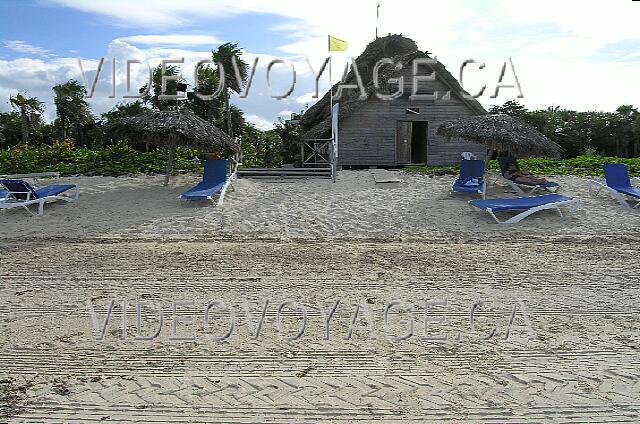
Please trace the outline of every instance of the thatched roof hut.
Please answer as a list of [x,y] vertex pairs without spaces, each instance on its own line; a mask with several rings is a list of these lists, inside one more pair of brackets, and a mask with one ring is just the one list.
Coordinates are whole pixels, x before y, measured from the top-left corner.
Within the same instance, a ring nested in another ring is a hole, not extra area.
[[227,157],[234,155],[240,151],[240,146],[231,137],[208,122],[203,120],[188,110],[163,110],[165,111],[150,112],[136,116],[124,118],[110,125],[106,130],[114,137],[121,137],[165,147],[169,149],[169,155],[165,182],[167,186],[172,170],[173,153],[176,147],[180,146],[194,148],[209,152],[215,152]]
[[561,148],[554,142],[542,134],[535,128],[519,118],[502,114],[494,114],[464,118],[445,122],[439,126],[437,132],[449,139],[457,138],[482,144],[492,150],[510,152],[515,156],[522,157],[539,156],[557,158],[561,156]]
[[[433,60],[430,55],[420,50],[414,41],[401,35],[390,35],[373,40],[355,60],[367,97],[366,101],[360,98],[360,90],[344,90],[339,101],[340,143],[345,154],[338,157],[342,165],[369,165],[394,166],[399,164],[420,162],[445,163],[459,157],[459,153],[439,141],[435,131],[435,123],[460,116],[486,115],[486,111],[478,101],[463,96],[464,90],[442,63]],[[341,82],[336,84],[322,98],[305,112],[300,121],[305,139],[322,139],[331,137],[330,98],[331,92],[336,92]],[[433,101],[411,99],[413,84],[413,62],[417,59],[432,59],[432,63],[427,66],[420,66],[420,76],[434,71],[436,77],[433,82],[420,82],[420,94],[451,92],[451,100],[441,99]],[[391,94],[398,89],[397,85],[387,83],[391,78],[404,78],[404,93],[394,101],[379,100],[375,93]],[[384,65],[379,70],[380,89],[376,90],[373,77],[373,71],[377,62],[384,58],[391,59],[397,66]],[[417,133],[419,140],[412,140],[413,153],[398,153],[404,140],[415,138]],[[354,71],[350,70],[344,84],[356,84],[357,80]],[[397,122],[413,122],[419,122],[401,129]]]
[[169,148],[180,146],[194,148],[206,151],[223,153],[228,156],[239,152],[239,145],[225,133],[208,122],[202,119],[190,111],[186,110],[163,110],[165,111],[150,112],[136,116],[124,118],[109,126],[108,131],[115,138],[121,137],[144,142],[148,142],[152,144]]
[[[414,40],[400,35],[390,35],[375,40],[368,45],[365,50],[355,61],[368,96],[372,96],[376,90],[373,80],[373,70],[376,63],[383,58],[390,58],[404,68],[416,58],[431,58],[429,54],[420,51]],[[301,126],[307,130],[304,135],[305,138],[321,138],[328,135],[331,129],[330,108],[330,90],[316,103],[305,112],[300,121]],[[344,94],[340,100],[340,120],[344,119],[351,115],[366,103],[359,99],[359,91],[351,90]],[[464,90],[442,63],[438,62],[432,66],[439,77],[446,81],[453,91],[459,92]],[[379,80],[383,90],[389,93],[395,90],[386,83],[390,79],[399,76],[399,69],[385,67],[380,70]],[[467,100],[468,105],[480,114],[487,113],[482,105],[476,100]],[[349,71],[345,84],[356,84],[356,78],[354,71]],[[339,82],[332,87],[332,92],[336,92]]]

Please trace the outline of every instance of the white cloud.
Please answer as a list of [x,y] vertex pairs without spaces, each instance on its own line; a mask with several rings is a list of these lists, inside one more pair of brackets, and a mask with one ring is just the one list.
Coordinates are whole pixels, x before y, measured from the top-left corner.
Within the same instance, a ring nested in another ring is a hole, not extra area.
[[302,9],[299,3],[293,0],[269,1],[234,0],[189,0],[185,1],[163,0],[139,0],[134,2],[127,0],[93,1],[79,0],[48,0],[52,3],[74,8],[81,11],[103,15],[122,25],[137,27],[141,26],[157,28],[178,27],[188,24],[193,17],[219,18],[251,12],[264,13],[270,13],[274,12],[279,15],[288,16],[291,10]]
[[254,114],[250,114],[245,116],[246,121],[247,121],[251,123],[261,130],[269,130],[274,128],[274,123],[271,121]]
[[186,34],[167,34],[163,35],[138,35],[119,38],[123,41],[134,44],[151,45],[166,45],[189,46],[206,45],[219,44],[221,41],[215,37],[210,35]]
[[318,98],[314,98],[315,94],[315,92],[308,92],[303,95],[296,98],[296,103],[303,105],[309,104],[309,105],[313,104],[317,101],[318,101],[320,97],[324,94],[319,92],[319,96]]
[[[502,61],[513,57],[525,97],[522,101],[528,108],[544,108],[552,104],[579,109],[611,110],[623,103],[636,103],[640,92],[638,50],[620,51],[615,62],[598,57],[598,52],[605,46],[640,38],[640,25],[636,24],[638,8],[637,2],[586,2],[579,0],[541,0],[531,3],[496,0],[482,3],[457,0],[439,3],[437,12],[428,4],[407,0],[382,0],[379,34],[402,33],[416,41],[419,47],[436,55],[456,77],[461,63],[470,57],[487,63],[485,71],[470,66],[464,82],[472,89],[487,84],[487,93],[479,100],[486,106],[498,104],[515,97],[515,90],[501,90],[498,100],[487,97],[493,92]],[[245,52],[245,58],[250,64],[256,55],[261,56],[250,96],[246,99],[234,98],[234,102],[245,111],[249,120],[264,128],[277,119],[281,111],[315,103],[313,96],[314,84],[304,57],[308,56],[316,72],[327,54],[326,37],[330,33],[349,42],[349,52],[333,56],[343,62],[350,56],[357,56],[374,37],[376,1],[348,2],[333,0],[306,3],[301,8],[298,0],[186,0],[178,2],[171,0],[114,0],[107,2],[89,2],[82,0],[46,0],[51,2],[104,16],[122,25],[138,28],[153,28],[148,35],[136,35],[115,40],[108,46],[107,55],[118,59],[117,90],[119,96],[124,93],[124,72],[122,64],[125,58],[138,58],[153,67],[162,59],[184,57],[183,74],[191,82],[194,62],[210,58],[210,51],[198,47],[217,43],[201,34],[172,34],[200,19],[215,20],[247,13],[266,13],[282,17],[280,22],[268,30],[280,35],[278,44],[265,51]],[[44,99],[51,99],[51,86],[72,77],[79,78],[76,59],[53,59],[44,55],[40,61],[21,59],[0,61],[0,96],[5,99],[16,90],[25,90]],[[279,51],[294,63],[299,78],[289,103],[276,101],[271,95],[280,93],[289,81],[287,69],[281,66],[274,67],[272,76],[281,83],[270,89],[265,83],[265,67],[275,52]],[[101,112],[118,102],[103,95],[91,102],[95,112]],[[102,94],[109,92],[110,70],[106,63],[98,86]],[[146,76],[145,66],[134,68],[133,88],[145,83]],[[49,54],[46,50],[21,42],[15,46],[30,54]],[[607,90],[594,90],[594,81],[608,80]],[[333,67],[334,80],[339,78],[343,68],[336,62]],[[320,96],[328,87],[325,75],[320,84]],[[251,36],[258,38],[263,35],[255,32]]]
[[49,50],[29,44],[21,40],[9,40],[4,43],[5,47],[16,52],[36,55],[45,56],[49,56]]

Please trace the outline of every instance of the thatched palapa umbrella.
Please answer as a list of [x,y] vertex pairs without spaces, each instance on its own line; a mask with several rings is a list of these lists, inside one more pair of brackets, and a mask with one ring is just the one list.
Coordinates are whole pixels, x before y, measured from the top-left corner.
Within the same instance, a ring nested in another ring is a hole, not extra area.
[[536,156],[556,158],[561,157],[561,150],[559,146],[536,129],[519,118],[502,114],[482,115],[459,119],[445,122],[439,126],[437,133],[450,139],[457,138],[486,145],[490,150],[507,151],[518,157],[527,157]]
[[227,157],[239,152],[239,145],[225,133],[206,121],[187,110],[167,110],[156,112],[150,112],[136,116],[124,118],[111,125],[107,130],[115,137],[120,137],[147,142],[168,148],[169,152],[165,181],[164,186],[168,185],[169,179],[172,172],[173,155],[176,147],[180,146],[194,148],[212,152],[218,152]]

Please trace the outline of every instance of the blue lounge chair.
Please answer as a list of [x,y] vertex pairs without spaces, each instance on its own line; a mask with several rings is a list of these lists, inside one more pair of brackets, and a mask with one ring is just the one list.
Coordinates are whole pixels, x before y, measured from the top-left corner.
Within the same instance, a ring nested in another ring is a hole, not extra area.
[[[580,200],[575,198],[564,196],[557,194],[547,194],[545,195],[511,198],[502,198],[482,200],[473,200],[468,202],[473,206],[486,211],[500,224],[510,224],[519,222],[528,216],[541,210],[554,209],[563,217],[560,207],[569,206],[572,213],[576,212],[580,206]],[[507,211],[523,211],[518,214],[505,221],[500,221],[495,214],[497,212],[505,212]]]
[[[38,213],[41,216],[44,212],[44,204],[50,202],[61,200],[69,202],[76,200],[79,196],[79,187],[72,184],[55,184],[39,188],[35,188],[25,181],[20,179],[0,179],[0,185],[4,187],[8,194],[5,198],[0,200],[0,209],[4,210],[14,208],[21,207],[31,213],[27,206],[34,204],[39,204]],[[74,190],[74,194],[70,196],[63,194],[70,190]]]
[[[622,205],[630,209],[640,207],[640,188],[632,185],[626,164],[604,164],[605,181],[589,180],[589,195],[597,195],[599,191],[594,190],[594,187],[600,189],[604,189],[615,199]],[[627,200],[627,196],[637,203],[632,207]]]
[[486,165],[484,161],[480,160],[462,160],[460,166],[460,174],[451,186],[450,194],[455,193],[479,193],[484,199],[486,192],[486,182],[484,176]]
[[537,191],[555,192],[559,189],[560,185],[559,183],[550,181],[543,183],[533,183],[521,181],[515,181],[506,177],[507,171],[510,167],[517,169],[519,169],[516,159],[510,155],[505,156],[498,157],[498,163],[500,167],[500,175],[492,174],[495,179],[510,186],[517,195],[530,195]]
[[228,160],[206,160],[204,166],[203,181],[181,195],[179,199],[187,201],[194,200],[200,201],[207,200],[213,201],[213,197],[219,193],[217,205],[219,206],[223,204],[225,194],[228,187],[232,183],[235,178],[236,172],[232,172],[229,176],[227,174]]

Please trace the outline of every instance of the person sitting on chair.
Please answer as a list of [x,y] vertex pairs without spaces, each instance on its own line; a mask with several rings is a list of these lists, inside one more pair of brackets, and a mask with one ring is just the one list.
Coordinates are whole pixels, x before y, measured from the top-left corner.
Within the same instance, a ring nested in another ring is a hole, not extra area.
[[516,183],[530,185],[536,185],[548,183],[549,181],[544,178],[534,176],[520,169],[515,158],[511,156],[503,158],[503,165],[504,165],[502,174],[506,178]]

